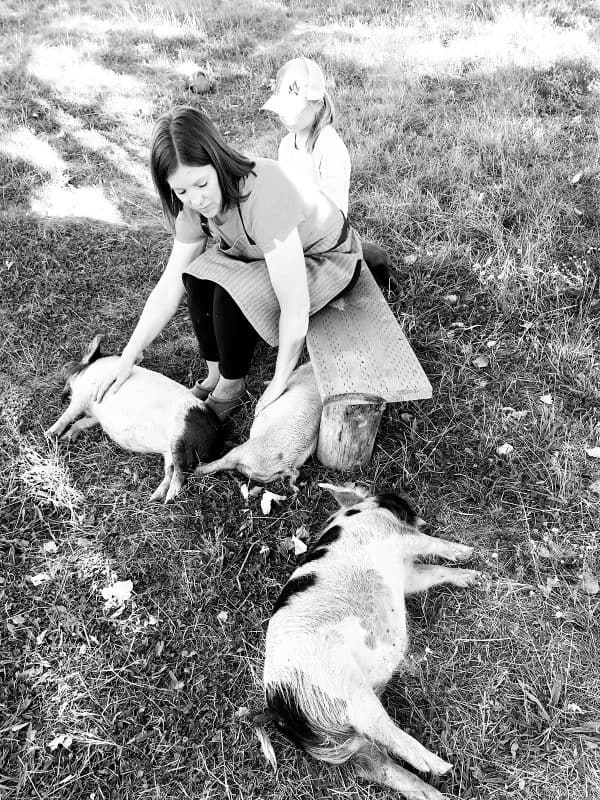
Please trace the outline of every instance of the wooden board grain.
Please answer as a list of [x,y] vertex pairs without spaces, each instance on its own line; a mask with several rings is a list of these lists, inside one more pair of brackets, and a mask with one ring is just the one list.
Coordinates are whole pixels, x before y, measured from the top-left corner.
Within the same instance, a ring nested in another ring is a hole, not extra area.
[[359,281],[349,294],[311,317],[307,338],[307,345],[323,402],[333,401],[351,395],[375,402],[396,402],[429,398],[433,395],[431,385],[410,345],[369,270],[363,267]]

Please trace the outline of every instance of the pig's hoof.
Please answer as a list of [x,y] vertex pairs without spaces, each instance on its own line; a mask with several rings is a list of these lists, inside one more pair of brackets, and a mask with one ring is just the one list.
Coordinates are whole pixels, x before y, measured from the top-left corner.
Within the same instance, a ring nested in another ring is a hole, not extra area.
[[405,750],[399,753],[401,757],[417,769],[423,772],[442,775],[452,769],[452,765],[444,760],[415,741],[409,750]]
[[460,561],[467,560],[473,554],[473,547],[456,543],[451,544],[446,552],[442,554],[444,558],[454,561]]
[[482,576],[480,572],[476,570],[458,569],[454,569],[453,584],[459,587],[464,588],[479,582]]
[[410,790],[406,790],[404,793],[409,800],[446,800],[446,796],[433,787],[429,787],[426,789],[414,791]]
[[173,490],[171,489],[167,492],[165,497],[164,499],[164,503],[167,504],[173,502],[176,496],[179,494],[180,488],[178,488]]
[[428,753],[427,762],[427,767],[426,771],[429,771],[433,774],[441,775],[446,773],[452,769],[453,765],[432,753]]
[[297,468],[291,467],[286,476],[289,478],[289,487],[296,495],[300,491],[296,484],[300,474]]

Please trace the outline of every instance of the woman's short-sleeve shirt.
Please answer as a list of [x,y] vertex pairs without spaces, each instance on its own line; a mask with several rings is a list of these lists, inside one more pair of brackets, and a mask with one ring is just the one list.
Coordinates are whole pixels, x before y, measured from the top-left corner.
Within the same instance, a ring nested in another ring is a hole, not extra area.
[[[247,234],[263,253],[269,253],[297,227],[302,244],[305,251],[322,238],[340,230],[343,223],[343,216],[335,204],[318,189],[310,176],[303,176],[287,170],[275,160],[256,157],[254,170],[245,178],[241,187],[241,194],[249,196],[239,203],[243,224],[236,205],[207,222],[213,237],[222,239],[230,246],[241,236]],[[200,214],[185,206],[176,218],[175,235],[177,240],[186,243],[193,243],[206,238],[201,222]]]

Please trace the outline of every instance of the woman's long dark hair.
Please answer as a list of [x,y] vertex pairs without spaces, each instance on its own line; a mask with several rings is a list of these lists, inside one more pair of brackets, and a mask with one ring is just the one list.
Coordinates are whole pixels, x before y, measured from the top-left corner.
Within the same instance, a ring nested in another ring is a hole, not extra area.
[[240,183],[254,168],[255,162],[245,157],[227,144],[209,117],[199,110],[189,106],[176,106],[157,120],[153,132],[150,157],[151,175],[162,205],[164,216],[172,229],[175,219],[183,207],[183,203],[172,190],[167,180],[180,166],[213,166],[216,170],[222,196],[222,211],[229,208],[247,197],[240,192]]

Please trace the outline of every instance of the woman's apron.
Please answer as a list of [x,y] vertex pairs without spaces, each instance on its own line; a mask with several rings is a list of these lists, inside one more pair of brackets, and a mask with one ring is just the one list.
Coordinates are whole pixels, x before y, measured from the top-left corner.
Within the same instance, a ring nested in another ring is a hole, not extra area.
[[[263,252],[249,236],[238,204],[238,209],[243,231],[231,245],[221,238],[217,246],[208,249],[185,269],[185,273],[200,279],[212,281],[221,286],[229,293],[261,338],[275,348],[278,343],[280,306],[272,287]],[[360,239],[345,218],[341,232],[327,236],[310,245],[304,252],[310,303],[310,316],[321,309],[348,286],[362,257]],[[201,224],[206,235],[214,236],[204,218]]]

